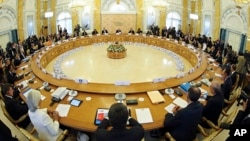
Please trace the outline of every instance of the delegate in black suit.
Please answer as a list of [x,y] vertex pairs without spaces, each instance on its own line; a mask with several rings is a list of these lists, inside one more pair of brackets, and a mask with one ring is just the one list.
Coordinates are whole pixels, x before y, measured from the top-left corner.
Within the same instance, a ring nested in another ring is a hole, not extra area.
[[226,79],[223,85],[222,84],[222,89],[224,96],[224,97],[227,101],[228,99],[229,101],[230,95],[232,84],[232,82],[231,77],[230,77],[226,78]]
[[[26,114],[27,114],[28,110],[28,109],[27,105],[23,103],[23,104],[19,101],[15,99],[8,97],[5,96],[5,106],[7,111],[14,120],[16,120],[20,118],[22,116]],[[21,128],[26,128],[30,122],[30,120],[28,116],[27,117],[25,120],[18,124],[18,126],[23,127]]]
[[[213,82],[210,87],[211,94],[214,96],[208,96],[206,105],[204,107],[203,113],[203,117],[204,117],[212,122],[216,125],[218,125],[218,119],[222,111],[224,104],[224,97],[220,87],[219,83],[217,83]],[[202,122],[201,125],[206,128],[210,128],[209,127],[205,122]]]
[[222,84],[222,91],[224,95],[224,99],[229,100],[230,96],[231,89],[232,85],[232,81],[230,76],[231,72],[231,70],[229,66],[225,66],[225,68],[223,70],[223,74],[222,76],[224,80],[224,84]]
[[[103,120],[95,132],[96,140],[99,141],[141,141],[144,136],[144,130],[142,126],[134,119],[129,117],[129,114],[127,108],[124,104],[120,103],[116,103],[112,105],[109,110],[108,117],[110,119],[104,118]],[[132,126],[128,128],[127,129],[126,125],[127,121],[129,121],[129,126]],[[111,130],[107,130],[108,126],[112,126],[112,128]]]
[[106,30],[105,27],[102,31],[102,35],[107,34],[108,34],[108,30]]
[[[196,135],[196,130],[199,123],[201,119],[203,110],[203,105],[197,101],[199,98],[201,93],[199,88],[194,86],[192,86],[188,91],[188,103],[189,103],[187,107],[177,111],[175,115],[171,114],[166,114],[164,122],[164,130],[172,135],[176,141],[191,141],[195,139]],[[174,110],[173,113],[175,113]]]
[[99,141],[141,141],[144,136],[144,131],[142,127],[135,119],[131,118],[130,117],[129,121],[131,128],[124,128],[120,129],[116,128],[112,128],[111,130],[107,130],[107,129],[109,126],[109,120],[106,119],[105,118],[97,129],[95,133],[96,135],[96,140]]

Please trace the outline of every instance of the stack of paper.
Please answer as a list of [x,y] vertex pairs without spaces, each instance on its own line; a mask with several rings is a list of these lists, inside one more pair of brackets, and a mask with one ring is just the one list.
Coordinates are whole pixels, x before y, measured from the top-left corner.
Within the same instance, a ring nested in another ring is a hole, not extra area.
[[151,91],[147,92],[147,93],[150,99],[153,104],[157,104],[165,102],[165,100],[163,96],[161,95],[159,91]]
[[181,108],[185,108],[188,104],[187,101],[186,101],[183,99],[179,97],[178,97],[172,102],[175,104],[181,107]]
[[59,114],[61,117],[66,117],[68,114],[70,107],[70,105],[68,104],[58,104],[57,108],[56,109],[56,110]]
[[149,108],[138,108],[140,109],[135,109],[136,113],[137,121],[140,123],[149,123],[153,122],[152,116]]

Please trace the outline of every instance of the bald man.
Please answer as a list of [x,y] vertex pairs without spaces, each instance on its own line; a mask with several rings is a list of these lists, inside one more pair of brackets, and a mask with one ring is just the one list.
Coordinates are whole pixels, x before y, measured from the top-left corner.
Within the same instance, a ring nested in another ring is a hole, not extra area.
[[199,88],[195,86],[191,86],[188,91],[187,98],[188,106],[182,109],[176,106],[173,110],[173,114],[168,113],[165,117],[164,124],[164,132],[169,132],[175,139],[176,140],[187,141],[191,141],[195,139],[196,135],[196,130],[202,116],[203,106],[198,100],[200,98],[201,92]]
[[[224,98],[223,93],[222,93],[220,84],[217,82],[212,82],[212,84],[210,86],[210,94],[207,98],[207,102],[204,108],[202,116],[214,123],[216,125],[218,125],[218,119],[223,108],[224,104]],[[210,128],[209,127],[205,122],[202,122],[201,125],[206,128]]]

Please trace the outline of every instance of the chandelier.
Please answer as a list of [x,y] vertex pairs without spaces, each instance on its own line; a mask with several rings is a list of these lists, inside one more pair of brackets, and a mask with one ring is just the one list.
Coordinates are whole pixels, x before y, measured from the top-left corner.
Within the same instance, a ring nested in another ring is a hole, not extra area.
[[154,0],[153,4],[152,2],[153,6],[159,6],[164,7],[169,6],[168,2],[166,1],[168,0]]
[[69,8],[73,11],[77,11],[78,12],[82,10],[85,5],[85,2],[82,0],[71,0],[71,1],[68,6],[69,6]]

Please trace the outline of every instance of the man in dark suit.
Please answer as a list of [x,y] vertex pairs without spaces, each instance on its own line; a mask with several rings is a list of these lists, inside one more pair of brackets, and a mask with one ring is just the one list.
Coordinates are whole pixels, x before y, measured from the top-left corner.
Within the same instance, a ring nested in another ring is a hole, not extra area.
[[230,76],[231,74],[231,68],[229,66],[225,66],[224,70],[223,68],[223,73],[222,77],[224,81],[224,84],[221,85],[223,94],[224,94],[224,98],[227,100],[229,100],[230,96],[231,89],[232,85],[232,81]]
[[95,29],[92,31],[92,35],[95,35],[99,34],[97,30]]
[[108,30],[104,28],[103,27],[102,34],[103,35],[104,35],[108,34]]
[[[14,120],[16,120],[20,118],[22,116],[28,113],[28,109],[27,105],[23,102],[18,100],[18,98],[14,98],[14,91],[13,87],[9,84],[4,84],[2,88],[2,93],[4,94],[4,98],[5,106],[7,111]],[[23,128],[26,128],[30,122],[30,120],[28,116],[27,117],[27,118],[17,125]]]
[[128,33],[131,34],[135,34],[134,30],[131,28],[130,29]]
[[[214,123],[216,125],[218,125],[218,119],[223,108],[224,102],[224,98],[223,94],[221,90],[220,84],[216,82],[212,82],[212,84],[210,86],[210,90],[211,96],[208,96],[207,98],[207,102],[204,108],[202,116]],[[201,125],[206,128],[210,128],[209,127],[205,122],[201,122]]]
[[169,132],[177,141],[191,141],[195,139],[196,135],[196,130],[199,123],[201,119],[203,110],[203,106],[202,105],[198,100],[201,94],[201,92],[199,88],[195,86],[191,86],[188,91],[187,98],[188,106],[182,109],[180,109],[177,105],[173,110],[173,114],[168,113],[165,117],[164,124],[164,128],[165,132]]
[[[134,119],[130,117],[126,106],[124,104],[120,103],[115,103],[110,107],[108,115],[108,118],[104,118],[104,119],[99,126],[95,132],[96,140],[99,141],[141,141],[144,136],[144,130],[142,126]],[[126,124],[128,120],[131,127],[127,128],[126,129]],[[109,127],[109,126],[110,125],[113,127],[109,130],[106,129]]]
[[233,64],[231,66],[231,76],[232,84],[233,86],[236,82],[238,75],[239,75],[236,71],[236,66],[237,65]]
[[6,75],[8,83],[13,84],[15,84],[13,83],[17,80],[17,76],[13,65],[8,65],[5,71],[6,71]]
[[119,27],[116,31],[117,34],[121,34],[122,32],[120,28]]

